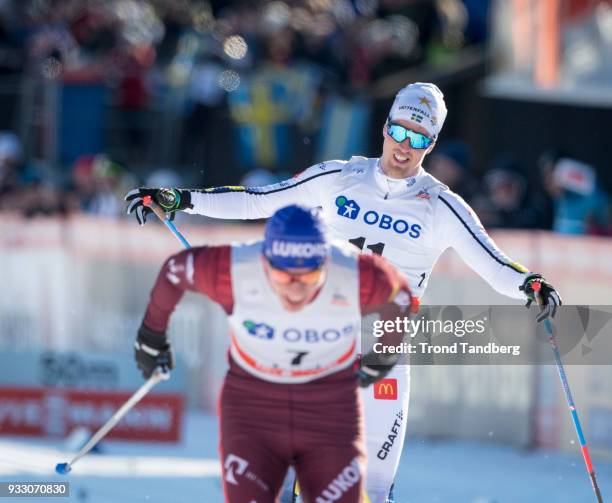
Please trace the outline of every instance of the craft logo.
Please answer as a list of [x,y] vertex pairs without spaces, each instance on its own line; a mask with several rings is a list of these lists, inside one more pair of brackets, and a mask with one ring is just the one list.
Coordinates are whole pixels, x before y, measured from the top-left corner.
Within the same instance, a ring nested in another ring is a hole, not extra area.
[[335,203],[338,208],[337,213],[339,215],[353,220],[357,219],[360,211],[360,207],[356,201],[348,199],[344,196],[337,196]]
[[429,200],[431,197],[427,190],[425,189],[421,190],[420,190],[416,196],[416,197],[420,199]]
[[407,179],[406,183],[408,187],[409,187],[413,186],[416,182],[416,177],[411,177]]
[[249,320],[243,321],[243,325],[247,330],[249,334],[258,338],[263,339],[272,339],[274,335],[274,329],[270,326],[264,323],[256,323]]
[[389,378],[387,379],[383,379],[374,384],[374,398],[380,400],[397,400],[398,395],[397,386],[397,379],[393,378]]
[[389,432],[385,441],[377,453],[377,457],[381,460],[385,460],[388,456],[390,452],[394,445],[396,438],[400,435],[402,420],[403,422],[403,413],[401,410],[396,414],[396,418]]

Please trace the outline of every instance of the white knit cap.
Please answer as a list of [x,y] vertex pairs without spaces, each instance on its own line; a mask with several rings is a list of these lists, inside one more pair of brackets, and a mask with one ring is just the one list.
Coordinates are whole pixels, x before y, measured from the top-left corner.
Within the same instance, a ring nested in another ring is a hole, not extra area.
[[391,120],[405,120],[417,123],[424,127],[432,138],[436,138],[441,130],[447,115],[447,109],[444,100],[443,94],[437,86],[431,83],[414,83],[406,86],[398,92],[392,105],[389,116]]

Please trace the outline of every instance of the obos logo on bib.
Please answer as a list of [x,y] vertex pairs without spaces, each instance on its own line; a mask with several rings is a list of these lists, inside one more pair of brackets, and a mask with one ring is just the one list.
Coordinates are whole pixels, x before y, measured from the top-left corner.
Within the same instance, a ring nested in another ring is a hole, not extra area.
[[[362,213],[361,219],[365,224],[377,227],[384,230],[390,230],[401,235],[405,234],[410,237],[415,239],[420,237],[421,233],[421,225],[417,224],[410,224],[402,219],[395,219],[390,215],[372,210],[369,210]],[[361,208],[358,203],[354,200],[349,199],[345,196],[341,195],[336,198],[335,203],[338,208],[337,214],[345,218],[356,220],[359,216],[361,212]]]

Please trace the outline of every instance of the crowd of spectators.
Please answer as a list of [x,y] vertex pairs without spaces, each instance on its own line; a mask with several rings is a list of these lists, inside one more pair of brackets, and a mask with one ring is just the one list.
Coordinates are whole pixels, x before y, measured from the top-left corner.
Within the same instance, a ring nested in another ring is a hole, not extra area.
[[[323,146],[317,135],[332,136],[335,113],[351,123],[352,138],[364,137],[371,126],[360,102],[382,78],[418,65],[442,66],[466,49],[486,43],[489,0],[219,0],[199,1],[177,0],[5,0],[0,3],[0,75],[24,75],[47,84],[62,83],[66,97],[80,85],[97,86],[105,91],[97,106],[89,99],[70,101],[71,118],[77,109],[82,118],[59,128],[58,149],[53,159],[40,147],[47,132],[27,116],[0,123],[0,193],[0,209],[30,216],[84,212],[107,216],[122,215],[122,193],[137,184],[174,185],[260,184],[273,182],[326,156],[343,157],[348,146],[337,145],[337,152]],[[499,157],[482,178],[477,175],[468,146],[460,141],[440,142],[425,167],[472,203],[487,227],[541,228],[576,233],[608,233],[607,198],[598,188],[594,169],[563,153],[547,152],[537,170],[529,170],[510,157]],[[105,127],[94,124],[90,117],[104,117]],[[576,172],[591,182],[576,185]],[[528,179],[525,173],[539,173],[535,179]],[[100,145],[79,150],[79,145]],[[23,138],[8,130],[21,131]]]
[[52,182],[41,167],[24,160],[20,141],[13,132],[0,132],[0,212],[18,214],[28,217],[61,215],[66,216],[72,213],[84,212],[107,217],[115,217],[124,214],[122,196],[128,188],[133,187],[138,181],[120,166],[112,161],[105,154],[91,155],[84,155],[76,159],[67,177],[60,182]]
[[560,150],[547,150],[542,152],[535,166],[524,166],[509,154],[500,154],[480,177],[475,176],[468,147],[460,141],[446,141],[436,147],[426,162],[427,170],[442,181],[468,201],[486,228],[551,230],[559,233],[581,235],[612,235],[612,208],[609,196],[600,188],[595,168]]

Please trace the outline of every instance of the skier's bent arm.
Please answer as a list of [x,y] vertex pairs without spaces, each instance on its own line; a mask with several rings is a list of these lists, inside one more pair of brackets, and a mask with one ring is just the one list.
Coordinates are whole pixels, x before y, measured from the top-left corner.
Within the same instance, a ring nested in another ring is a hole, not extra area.
[[513,261],[501,251],[487,233],[471,208],[461,197],[449,191],[443,191],[439,195],[435,212],[434,229],[439,245],[444,249],[450,247],[454,248],[465,263],[478,274],[497,291],[507,296],[518,299],[524,299],[525,295],[520,289],[529,275],[529,271],[521,265]]
[[[382,258],[376,255],[359,255],[360,302],[362,314],[379,313],[380,319],[376,321],[385,325],[385,321],[390,321],[393,327],[395,320],[405,315],[403,306],[397,303],[402,299],[401,304],[411,304],[412,296],[406,278]],[[399,353],[388,350],[402,343],[404,335],[401,330],[393,328],[377,335],[376,343],[370,352],[363,356],[358,373],[358,379],[360,387],[366,387],[385,377],[399,359]]]
[[271,185],[259,187],[246,187],[236,186],[220,187],[198,190],[190,190],[191,207],[184,210],[189,213],[205,215],[211,217],[229,219],[252,219],[267,218],[280,208],[292,204],[298,204],[310,207],[320,206],[327,189],[346,163],[342,161],[330,161],[312,166],[290,179]]
[[186,290],[202,293],[221,305],[228,313],[234,308],[229,269],[229,246],[192,248],[172,256],[164,263],[153,288],[148,306],[134,345],[134,357],[138,367],[145,379],[149,378],[157,368],[171,370],[174,365],[173,353],[166,332],[170,316]]
[[358,256],[360,285],[360,301],[361,313],[364,315],[379,312],[379,309],[386,306],[398,306],[395,299],[402,298],[406,300],[401,303],[408,305],[412,299],[412,295],[408,285],[407,279],[396,269],[389,264],[386,260],[379,256],[374,254],[370,255],[363,254]]
[[213,247],[197,247],[183,251],[172,256],[165,262],[161,269],[151,293],[149,302],[142,324],[153,331],[162,333],[166,331],[170,317],[185,291],[191,291],[203,294],[213,301],[221,305],[227,313],[231,313],[233,309],[233,299],[230,270],[230,255],[231,251],[229,246],[217,246]]

